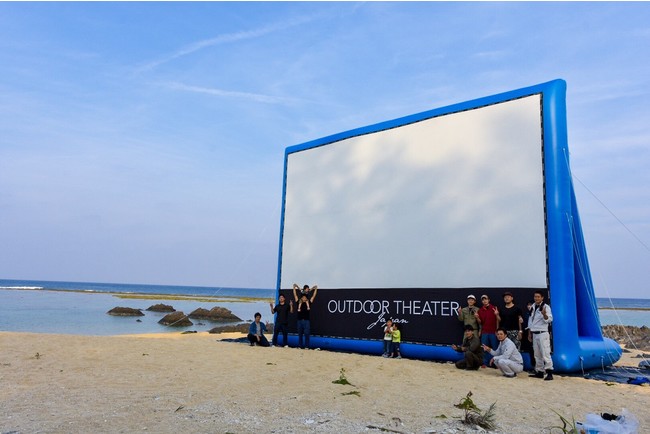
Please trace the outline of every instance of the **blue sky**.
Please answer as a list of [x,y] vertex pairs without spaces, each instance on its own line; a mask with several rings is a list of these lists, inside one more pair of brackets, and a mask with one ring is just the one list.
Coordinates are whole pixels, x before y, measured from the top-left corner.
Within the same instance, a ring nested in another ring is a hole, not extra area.
[[650,278],[650,78],[650,3],[516,3],[373,2],[197,3],[15,3],[1,2],[0,13],[0,278],[223,286],[274,287],[276,279],[284,148],[323,136],[459,102],[561,78],[568,82],[567,105],[571,162],[594,282],[598,296],[647,297]]

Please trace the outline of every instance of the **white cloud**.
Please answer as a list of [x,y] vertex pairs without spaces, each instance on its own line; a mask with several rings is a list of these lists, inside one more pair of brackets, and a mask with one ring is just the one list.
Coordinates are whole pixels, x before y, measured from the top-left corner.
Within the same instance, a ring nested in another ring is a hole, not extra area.
[[275,96],[245,92],[233,91],[215,88],[204,87],[189,85],[177,82],[167,82],[165,83],[160,83],[160,85],[169,89],[209,95],[213,96],[247,100],[255,102],[274,104],[284,104],[301,102],[302,100],[294,98],[279,96]]
[[173,52],[162,55],[157,59],[144,64],[135,69],[136,74],[152,70],[164,64],[207,48],[230,43],[258,38],[275,32],[284,30],[307,23],[314,19],[312,16],[302,16],[287,21],[274,23],[259,28],[219,35],[212,38],[201,40],[188,44]]

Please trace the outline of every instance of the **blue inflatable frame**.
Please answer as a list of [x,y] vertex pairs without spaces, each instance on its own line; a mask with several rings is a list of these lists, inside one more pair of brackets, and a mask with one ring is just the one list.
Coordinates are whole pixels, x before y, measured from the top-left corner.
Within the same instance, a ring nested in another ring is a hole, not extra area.
[[[566,107],[566,81],[558,79],[549,82],[452,105],[333,135],[299,145],[286,148],[283,194],[282,200],[284,205],[286,193],[287,159],[291,153],[338,141],[351,137],[397,127],[433,117],[481,107],[528,96],[541,94],[543,123],[545,198],[546,206],[548,271],[550,302],[554,318],[552,327],[553,345],[553,361],[556,372],[577,372],[611,365],[620,359],[622,351],[619,345],[611,339],[603,337],[578,209],[570,171],[567,132]],[[311,336],[311,346],[326,349],[371,354],[382,354],[382,340],[373,340]],[[416,343],[401,343],[402,356],[414,358],[447,361],[459,360],[459,355],[448,346]],[[285,206],[282,209],[276,299],[280,292],[282,253],[282,240]],[[290,334],[288,345],[297,345],[297,336]]]

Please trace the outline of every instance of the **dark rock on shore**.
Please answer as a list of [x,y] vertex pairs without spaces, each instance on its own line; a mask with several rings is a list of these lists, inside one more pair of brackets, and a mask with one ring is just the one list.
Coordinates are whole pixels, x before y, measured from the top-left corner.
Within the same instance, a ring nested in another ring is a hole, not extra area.
[[[250,326],[251,322],[229,325],[219,326],[215,327],[208,331],[208,333],[213,334],[226,333],[235,332],[248,333]],[[266,323],[267,331],[264,335],[272,335],[274,327],[275,326],[271,323],[267,324]]]
[[185,327],[193,325],[192,321],[181,311],[175,311],[175,312],[165,315],[158,323],[163,325],[177,327]]
[[215,327],[208,331],[208,333],[213,334],[226,333],[235,332],[248,333],[250,325],[250,323],[242,323],[240,324],[235,324],[231,325],[219,326]]
[[146,309],[147,311],[160,312],[175,312],[176,310],[171,305],[159,304],[155,304]]
[[230,310],[222,307],[217,306],[209,310],[203,308],[199,308],[190,313],[188,316],[193,319],[200,319],[212,321],[217,322],[241,322],[242,319],[233,314]]
[[639,327],[635,326],[611,325],[602,326],[603,335],[612,339],[621,345],[625,345],[626,348],[644,351],[650,351],[650,329],[646,326]]
[[117,316],[144,316],[144,313],[139,309],[124,307],[115,307],[107,312],[107,314]]

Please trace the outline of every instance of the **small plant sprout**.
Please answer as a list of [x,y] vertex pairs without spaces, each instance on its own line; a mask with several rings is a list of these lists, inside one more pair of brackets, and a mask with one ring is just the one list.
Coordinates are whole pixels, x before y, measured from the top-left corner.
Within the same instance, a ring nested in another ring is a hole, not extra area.
[[345,372],[345,368],[341,368],[340,371],[339,379],[337,380],[332,381],[332,383],[336,384],[347,385],[355,386],[349,382],[346,377]]
[[476,405],[471,398],[473,392],[469,391],[465,398],[462,398],[460,402],[454,406],[464,411],[464,416],[461,421],[466,424],[474,426],[478,426],[487,430],[494,430],[496,427],[495,416],[496,418],[495,410],[496,402],[491,404],[489,408],[484,412],[479,408]]

